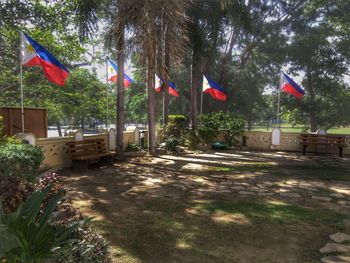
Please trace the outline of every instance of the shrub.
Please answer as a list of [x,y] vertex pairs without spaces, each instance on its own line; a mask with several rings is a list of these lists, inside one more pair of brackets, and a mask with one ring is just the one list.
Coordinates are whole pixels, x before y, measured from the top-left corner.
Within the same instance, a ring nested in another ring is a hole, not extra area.
[[169,115],[168,124],[163,126],[161,133],[160,140],[165,142],[168,138],[183,138],[183,137],[187,131],[186,123],[186,119],[185,116],[181,115]]
[[133,143],[130,142],[129,141],[125,150],[127,152],[131,152],[140,151],[141,149],[141,147]]
[[230,116],[227,116],[227,118],[224,124],[223,128],[225,132],[225,136],[226,140],[231,146],[237,144],[238,141],[236,140],[237,136],[239,136],[244,129],[245,123],[245,121],[241,119],[236,119]]
[[174,152],[176,151],[176,147],[179,143],[178,139],[174,138],[168,138],[165,142],[165,149],[170,151]]
[[186,137],[185,145],[189,147],[191,149],[196,149],[199,143],[200,142],[198,137],[195,131],[191,130],[189,130],[185,137]]
[[220,112],[204,114],[198,116],[199,126],[197,130],[197,134],[199,139],[201,143],[209,144],[213,143],[218,136],[221,130],[225,132],[225,139],[230,145],[234,145],[236,142],[235,137],[238,136],[243,129],[245,124],[245,120],[233,118],[233,114]]
[[198,116],[199,125],[198,126],[197,132],[200,142],[207,144],[211,144],[219,134],[221,125],[224,120],[224,113],[220,112],[216,113],[202,114]]
[[44,158],[43,153],[39,147],[34,146],[26,144],[21,144],[8,143],[0,145],[0,176],[17,176],[25,180],[33,182],[39,173],[39,168],[41,163]]
[[7,135],[3,136],[4,137],[0,138],[0,145],[3,144],[21,144],[22,142],[23,141],[19,139],[15,139],[12,135],[12,137],[10,136],[5,136]]
[[55,210],[57,205],[62,199],[60,194],[55,195],[46,208],[41,213],[41,204],[44,202],[46,194],[51,190],[49,186],[41,192],[36,192],[30,195],[27,201],[17,209],[16,213],[6,214],[0,205],[0,234],[1,238],[0,255],[0,259],[4,259],[5,262],[18,263],[23,263],[44,262],[48,259],[53,257],[58,252],[68,249],[71,242],[68,237],[73,231],[89,220],[82,221],[60,231],[56,229],[49,223],[52,215]]

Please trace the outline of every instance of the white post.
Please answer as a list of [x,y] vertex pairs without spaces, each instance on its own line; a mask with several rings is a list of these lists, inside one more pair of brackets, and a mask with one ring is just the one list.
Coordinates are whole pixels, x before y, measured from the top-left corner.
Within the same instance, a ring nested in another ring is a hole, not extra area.
[[23,83],[23,74],[22,63],[23,61],[22,46],[23,41],[22,43],[23,34],[21,30],[20,32],[20,81],[21,99],[21,117],[22,129],[22,133],[26,132],[25,131],[24,122],[24,100]]
[[277,110],[277,116],[276,114],[277,120],[277,127],[280,127],[279,122],[279,115],[280,109],[279,111],[280,105],[280,91],[278,88],[278,90],[277,93],[278,91],[277,97],[278,95]]
[[106,127],[108,130],[109,122],[109,109],[108,92],[109,88],[108,77],[108,61],[106,58],[106,85],[107,83],[106,90]]

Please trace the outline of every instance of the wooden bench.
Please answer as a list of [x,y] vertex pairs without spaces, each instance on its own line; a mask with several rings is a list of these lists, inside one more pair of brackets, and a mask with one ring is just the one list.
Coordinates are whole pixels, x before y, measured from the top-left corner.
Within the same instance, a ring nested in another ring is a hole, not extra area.
[[90,140],[76,141],[68,142],[70,158],[74,161],[74,160],[81,161],[89,160],[100,159],[104,157],[112,157],[117,153],[113,152],[107,152],[105,143],[103,139],[94,139]]
[[300,144],[304,145],[303,146],[303,155],[305,155],[306,151],[306,147],[310,145],[311,146],[313,145],[318,146],[322,146],[337,147],[339,150],[339,157],[341,157],[342,156],[343,148],[347,146],[346,144],[345,137],[344,135],[331,135],[327,134],[325,135],[317,134],[313,134],[303,133],[305,134],[301,134],[300,140]]

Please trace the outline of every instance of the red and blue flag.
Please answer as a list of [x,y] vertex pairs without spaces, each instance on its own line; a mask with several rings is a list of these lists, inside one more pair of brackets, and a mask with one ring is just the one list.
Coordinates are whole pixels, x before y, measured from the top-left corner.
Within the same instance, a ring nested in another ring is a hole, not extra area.
[[303,89],[291,79],[288,75],[283,72],[282,71],[281,78],[282,78],[281,83],[282,81],[281,86],[282,86],[281,90],[294,96],[300,99],[304,96],[305,93]]
[[26,34],[22,32],[21,35],[21,53],[22,59],[21,63],[25,66],[41,66],[44,72],[47,79],[54,83],[60,85],[64,85],[65,82],[70,73],[66,67],[56,58],[47,50],[42,46],[31,38]]
[[[108,71],[113,75],[109,78],[108,77],[108,81],[117,82],[118,80],[117,74],[118,70],[118,69],[117,65],[112,62],[108,57],[107,59],[109,65],[108,67]],[[126,74],[124,74],[124,87],[126,87],[127,88],[130,84],[134,82],[135,81]]]
[[[179,95],[177,91],[176,90],[176,86],[173,82],[169,81],[168,84],[168,93],[174,96],[179,97]],[[155,90],[156,92],[160,92],[162,87],[163,81],[164,80],[156,75],[155,76]]]
[[209,93],[213,98],[218,99],[224,101],[226,101],[227,97],[227,92],[218,84],[214,82],[214,81],[203,75],[203,90],[201,90],[205,93]]

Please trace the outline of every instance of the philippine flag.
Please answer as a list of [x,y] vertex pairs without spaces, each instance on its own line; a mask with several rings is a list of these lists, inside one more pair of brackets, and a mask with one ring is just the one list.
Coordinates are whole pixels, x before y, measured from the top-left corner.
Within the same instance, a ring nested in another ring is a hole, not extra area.
[[26,34],[21,32],[21,60],[22,65],[27,66],[40,66],[42,67],[46,77],[50,81],[59,85],[64,85],[65,82],[70,73],[66,67],[62,64],[47,50],[42,46],[35,41]]
[[177,91],[176,92],[176,87],[174,83],[170,81],[169,82],[169,94],[173,95],[174,96],[179,97],[179,95]]
[[[108,80],[108,81],[117,82],[118,80],[117,75],[118,69],[117,65],[112,62],[109,58],[107,58],[108,64],[108,70],[111,74],[111,76]],[[127,88],[130,84],[134,82],[135,81],[128,76],[129,75],[124,74],[124,86]]]
[[300,99],[304,96],[305,93],[303,89],[299,88],[301,87],[295,83],[288,75],[283,72],[282,71],[281,78],[281,90],[294,96]]
[[227,92],[219,85],[212,80],[207,77],[203,75],[203,90],[201,90],[205,93],[208,93],[214,98],[221,100],[226,101],[227,97]]
[[160,78],[159,78],[157,74],[155,74],[155,90],[156,92],[160,92],[161,90],[162,82]]
[[[179,95],[176,90],[176,86],[173,82],[169,81],[168,84],[168,93],[174,96],[179,97]],[[160,92],[162,87],[163,79],[159,78],[156,74],[155,76],[155,90],[156,92]]]

